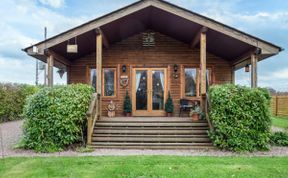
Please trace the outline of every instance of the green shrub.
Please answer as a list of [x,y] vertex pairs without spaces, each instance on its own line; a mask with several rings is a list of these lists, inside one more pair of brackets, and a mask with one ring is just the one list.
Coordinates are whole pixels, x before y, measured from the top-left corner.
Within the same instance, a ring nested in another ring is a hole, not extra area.
[[93,90],[93,88],[87,85],[77,84],[78,85],[58,86],[51,88],[44,88],[29,98],[24,110],[25,121],[24,122],[24,136],[22,142],[24,148],[31,149],[42,152],[51,152],[61,150],[66,146],[78,142],[83,141],[83,129],[86,122],[86,115]]
[[26,98],[35,93],[38,89],[36,86],[34,86],[23,84],[13,84],[9,83],[1,84],[0,82],[0,122],[9,121],[19,119],[21,119],[21,116],[25,102]]
[[272,145],[281,146],[288,146],[288,133],[286,132],[276,132],[272,134],[270,138],[270,142]]
[[270,118],[270,96],[267,90],[258,88],[252,89],[251,88],[238,86],[229,84],[225,85],[219,85],[211,87],[209,93],[211,101],[211,106],[210,117],[215,129],[211,132],[209,134],[215,145],[221,148],[239,152],[244,151],[267,150],[270,136],[271,119]]

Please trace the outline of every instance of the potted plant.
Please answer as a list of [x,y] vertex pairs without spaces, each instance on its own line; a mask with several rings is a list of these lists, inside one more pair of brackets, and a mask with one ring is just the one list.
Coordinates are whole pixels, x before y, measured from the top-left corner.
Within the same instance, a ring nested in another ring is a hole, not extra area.
[[124,101],[123,108],[124,106],[123,110],[125,114],[126,117],[131,117],[132,110],[132,106],[130,97],[128,93],[128,91],[126,91],[126,95]]
[[165,105],[165,110],[167,114],[167,117],[172,117],[174,110],[174,106],[172,98],[170,94],[170,90],[168,93],[168,97],[166,102]]
[[191,116],[193,121],[198,121],[200,117],[200,115],[202,112],[200,107],[197,103],[190,111],[190,118]]

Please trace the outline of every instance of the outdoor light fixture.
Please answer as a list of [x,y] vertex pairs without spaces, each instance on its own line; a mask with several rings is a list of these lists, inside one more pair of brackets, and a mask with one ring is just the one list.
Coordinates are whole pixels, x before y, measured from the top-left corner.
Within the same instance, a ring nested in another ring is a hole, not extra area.
[[258,47],[255,51],[256,56],[257,55],[260,55],[262,52],[263,51],[259,48]]
[[59,69],[57,72],[59,75],[62,80],[62,78],[63,76],[66,71],[64,70],[66,69],[61,68],[63,69]]
[[122,72],[125,73],[127,69],[126,65],[122,65]]
[[174,69],[175,74],[178,70],[178,65],[176,63],[173,68],[174,68]]
[[70,44],[70,40],[68,40],[67,49],[67,53],[78,53],[78,50],[77,39],[75,36],[75,44]]
[[249,64],[246,64],[245,68],[245,72],[250,72],[250,69]]

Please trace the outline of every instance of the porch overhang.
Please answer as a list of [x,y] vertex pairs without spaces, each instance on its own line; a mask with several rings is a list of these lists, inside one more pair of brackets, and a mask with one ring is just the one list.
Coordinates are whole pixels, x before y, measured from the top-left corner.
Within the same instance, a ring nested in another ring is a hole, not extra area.
[[[258,56],[258,61],[262,60],[277,54],[284,49],[278,46],[223,24],[211,19],[161,0],[143,0],[91,21],[41,42],[29,47],[23,49],[27,54],[45,62],[47,58],[44,54],[45,49],[56,54],[55,59],[59,62],[54,65],[69,65],[70,62],[88,54],[95,52],[96,46],[95,37],[97,33],[101,33],[103,37],[103,43],[105,48],[109,48],[110,46],[131,36],[145,31],[151,29],[181,41],[193,48],[199,48],[199,40],[195,40],[203,28],[206,28],[207,42],[207,51],[213,54],[229,61],[235,70],[241,68],[250,63],[249,57],[259,48],[261,52]],[[77,37],[78,53],[67,53],[66,48],[68,41],[73,41]],[[37,47],[38,53],[33,53],[33,46]]]

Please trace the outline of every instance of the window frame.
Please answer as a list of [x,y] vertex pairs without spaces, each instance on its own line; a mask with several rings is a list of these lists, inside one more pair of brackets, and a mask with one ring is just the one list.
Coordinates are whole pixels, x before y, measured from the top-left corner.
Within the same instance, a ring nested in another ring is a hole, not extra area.
[[[181,98],[186,99],[199,99],[201,98],[200,93],[200,66],[198,65],[182,65],[181,68]],[[188,69],[186,68],[196,69],[196,96],[194,96],[190,97],[185,95],[185,69]],[[209,86],[213,85],[214,81],[213,72],[214,71],[212,66],[208,66],[207,65],[206,70],[209,70],[209,82],[210,80]]]
[[[115,67],[103,67],[102,70],[102,82],[101,80],[102,84],[101,84],[102,86],[102,97],[105,98],[113,98],[117,97],[117,68]],[[105,96],[105,83],[103,82],[105,82],[104,78],[105,80],[105,73],[104,71],[108,69],[110,69],[114,71],[114,95],[110,96]]]

